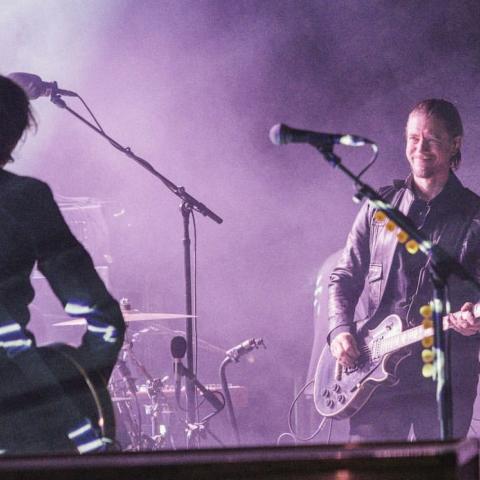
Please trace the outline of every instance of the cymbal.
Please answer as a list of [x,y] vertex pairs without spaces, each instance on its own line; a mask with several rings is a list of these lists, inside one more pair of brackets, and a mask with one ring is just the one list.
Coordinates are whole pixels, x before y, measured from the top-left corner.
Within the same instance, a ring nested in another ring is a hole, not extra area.
[[[196,318],[196,316],[192,315],[169,313],[151,313],[135,311],[122,311],[125,322],[149,321],[170,320],[192,318]],[[59,322],[52,324],[55,326],[69,326],[86,325],[86,318],[77,318],[75,319]]]

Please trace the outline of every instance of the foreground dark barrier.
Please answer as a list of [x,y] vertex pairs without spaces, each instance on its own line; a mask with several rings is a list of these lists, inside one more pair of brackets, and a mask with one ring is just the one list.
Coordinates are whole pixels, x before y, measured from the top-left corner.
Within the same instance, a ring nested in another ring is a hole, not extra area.
[[446,479],[479,480],[478,442],[473,439],[456,442],[371,444],[357,445],[315,446],[188,451],[108,454],[93,456],[71,457],[67,456],[6,458],[0,459],[0,479],[5,480],[15,479],[36,480],[89,480],[104,479],[112,480],[195,479],[202,480],[223,479],[241,479],[298,480],[307,479],[364,480],[389,479],[410,480]]

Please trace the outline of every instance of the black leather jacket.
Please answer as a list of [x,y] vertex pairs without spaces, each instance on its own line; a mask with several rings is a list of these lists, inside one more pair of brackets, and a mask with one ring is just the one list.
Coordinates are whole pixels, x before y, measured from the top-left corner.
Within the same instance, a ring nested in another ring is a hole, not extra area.
[[[372,319],[378,310],[383,298],[395,252],[398,245],[396,235],[385,228],[385,222],[377,222],[374,218],[374,208],[366,203],[361,209],[356,218],[348,238],[342,257],[330,277],[329,294],[329,341],[340,332],[349,331],[353,333]],[[452,172],[447,184],[449,201],[443,202],[440,218],[433,231],[432,240],[457,260],[480,281],[480,197],[463,186]],[[381,193],[392,204],[407,215],[415,195],[410,187],[412,178],[408,177],[405,181],[395,181],[393,185],[381,189]],[[473,287],[455,277],[451,277],[450,286],[450,300],[454,312],[466,301],[478,301],[480,294]],[[429,277],[424,266],[420,273],[417,287],[418,297],[428,295],[431,300],[431,287]],[[412,318],[405,319],[408,326],[418,322],[418,311],[416,303],[419,299],[414,297],[409,305]],[[359,304],[364,308],[356,308]]]

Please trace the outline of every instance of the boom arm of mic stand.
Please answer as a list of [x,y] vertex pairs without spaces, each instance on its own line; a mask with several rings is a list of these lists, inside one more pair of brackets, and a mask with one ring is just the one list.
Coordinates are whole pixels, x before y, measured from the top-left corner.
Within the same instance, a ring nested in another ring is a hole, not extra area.
[[138,156],[128,147],[124,147],[108,135],[102,130],[90,122],[78,113],[69,107],[59,94],[51,96],[51,101],[58,107],[66,110],[86,125],[108,141],[112,146],[133,160],[160,180],[174,194],[196,211],[219,224],[223,223],[223,219],[213,212],[206,206],[188,193],[184,187],[180,187],[176,185],[160,173],[146,160]]
[[181,374],[193,382],[196,387],[200,390],[204,397],[213,407],[216,411],[215,413],[219,412],[224,408],[225,404],[213,393],[206,388],[196,377],[192,372],[181,363],[180,362],[178,366]]

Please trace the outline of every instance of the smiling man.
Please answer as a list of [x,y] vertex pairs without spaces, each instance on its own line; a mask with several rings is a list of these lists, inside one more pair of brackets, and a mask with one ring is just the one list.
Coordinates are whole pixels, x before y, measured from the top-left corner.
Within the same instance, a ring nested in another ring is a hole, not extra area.
[[[403,320],[403,330],[411,328],[421,323],[420,307],[431,300],[433,290],[428,274],[427,257],[420,253],[411,255],[397,240],[395,234],[387,231],[384,222],[375,220],[373,208],[367,203],[358,214],[348,238],[341,260],[332,273],[329,289],[329,315],[330,329],[328,337],[332,354],[345,368],[355,368],[362,347],[358,344],[358,327],[375,328],[388,314],[397,314]],[[439,99],[427,99],[417,104],[410,113],[406,127],[406,156],[412,171],[407,178],[381,190],[381,194],[392,204],[406,214],[423,234],[455,258],[480,281],[480,198],[462,185],[454,172],[460,165],[463,128],[459,113],[452,103]],[[353,440],[406,440],[412,426],[416,439],[437,439],[440,433],[435,395],[436,384],[422,375],[421,343],[411,347],[412,354],[400,363],[397,372],[399,382],[394,386],[380,386],[366,404],[350,420],[350,432]],[[452,329],[448,335],[452,354],[453,403],[454,411],[453,426],[455,439],[466,436],[471,420],[478,379],[478,360],[480,323],[474,316],[473,302],[477,301],[480,295],[472,286],[452,276],[449,283],[449,289],[452,311],[462,313],[448,316]],[[355,318],[355,309],[361,295],[368,305],[368,318]]]

